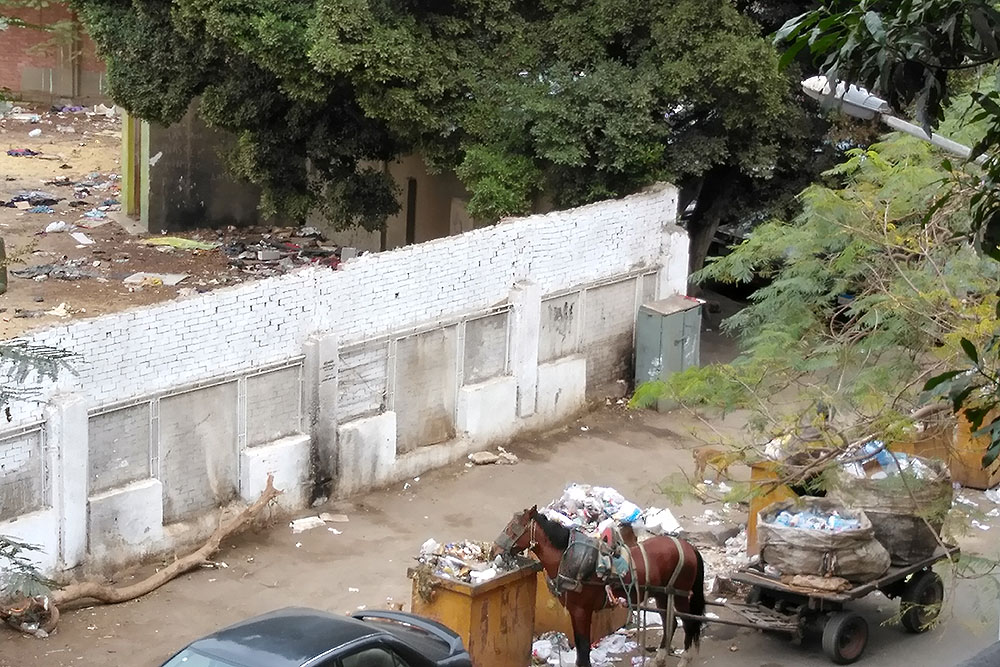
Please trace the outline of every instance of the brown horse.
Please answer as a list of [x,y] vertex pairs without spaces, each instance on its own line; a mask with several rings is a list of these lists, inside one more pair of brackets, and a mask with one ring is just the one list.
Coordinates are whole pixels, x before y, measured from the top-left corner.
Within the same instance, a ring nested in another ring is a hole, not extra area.
[[[609,582],[614,596],[627,599],[633,604],[640,604],[646,595],[655,600],[664,624],[664,634],[657,659],[664,660],[677,624],[667,615],[668,589],[674,590],[673,601],[677,611],[704,616],[704,564],[700,553],[687,541],[667,536],[657,536],[629,546],[632,574]],[[528,550],[537,556],[551,581],[556,579],[563,554],[569,545],[570,529],[548,518],[532,507],[514,515],[496,541],[494,552],[513,554]],[[589,667],[592,613],[608,605],[605,583],[595,577],[583,582],[582,590],[565,592],[560,595],[560,601],[570,614],[576,646],[578,667]],[[699,645],[701,621],[684,619],[685,651]]]

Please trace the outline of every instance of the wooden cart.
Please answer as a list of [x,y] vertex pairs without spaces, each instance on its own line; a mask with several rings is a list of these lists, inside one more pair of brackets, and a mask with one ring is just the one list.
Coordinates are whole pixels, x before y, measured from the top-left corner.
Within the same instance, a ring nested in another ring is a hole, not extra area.
[[908,632],[919,633],[929,629],[937,618],[944,598],[943,580],[932,569],[933,565],[945,559],[956,560],[959,555],[959,547],[941,547],[931,556],[910,565],[890,568],[882,577],[841,592],[829,592],[790,586],[754,567],[743,569],[733,576],[733,580],[749,585],[752,589],[744,602],[707,603],[726,609],[732,618],[697,616],[676,612],[676,616],[785,634],[800,641],[809,626],[822,625],[822,647],[827,656],[836,664],[850,664],[858,660],[865,650],[869,635],[868,624],[862,616],[845,608],[845,604],[863,597],[877,590],[892,598],[900,598],[900,622]]

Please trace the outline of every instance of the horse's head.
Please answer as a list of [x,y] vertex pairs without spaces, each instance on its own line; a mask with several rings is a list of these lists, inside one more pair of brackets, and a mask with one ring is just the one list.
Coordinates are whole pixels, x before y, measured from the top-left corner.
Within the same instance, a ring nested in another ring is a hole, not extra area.
[[534,547],[532,535],[534,531],[529,530],[538,513],[536,505],[515,514],[495,541],[491,553],[491,557],[501,554],[512,555]]

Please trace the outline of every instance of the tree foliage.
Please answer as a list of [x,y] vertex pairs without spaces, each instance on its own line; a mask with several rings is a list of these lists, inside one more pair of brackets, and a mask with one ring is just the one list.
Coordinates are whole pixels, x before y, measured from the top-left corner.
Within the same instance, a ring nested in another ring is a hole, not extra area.
[[[954,91],[968,85],[969,76],[977,77],[968,116],[982,127],[973,150],[973,157],[988,156],[969,193],[968,179],[955,170],[952,184],[929,209],[945,206],[963,192],[971,214],[971,233],[980,251],[1000,261],[1000,129],[1000,79],[996,65],[1000,57],[1000,12],[990,0],[825,0],[820,8],[789,20],[777,34],[776,41],[787,44],[786,59],[806,49],[822,61],[821,71],[833,80],[844,80],[868,87],[884,95],[896,110],[912,106],[917,117],[929,131],[941,121]],[[953,394],[955,411],[966,410],[977,427],[1000,406],[1000,387],[995,370],[1000,363],[995,345],[985,344],[983,357],[971,353],[980,349],[973,338],[964,351],[971,366],[955,369],[948,382],[928,383],[928,390],[946,388],[951,392],[958,377],[968,386]],[[986,466],[1000,456],[1000,417],[992,419],[984,431],[991,436],[991,445],[983,458]]]
[[950,183],[951,165],[932,154],[931,147],[909,137],[894,137],[869,149],[852,150],[847,161],[825,174],[825,182],[808,187],[800,194],[801,212],[794,220],[766,222],[728,255],[708,264],[696,278],[738,283],[762,274],[771,278],[770,285],[755,292],[749,306],[725,322],[724,328],[738,337],[742,353],[731,363],[684,371],[663,385],[644,388],[636,395],[638,403],[662,391],[683,401],[752,411],[751,424],[762,440],[791,426],[771,399],[783,395],[802,406],[821,402],[836,409],[841,443],[900,437],[914,424],[908,415],[922,405],[924,383],[968,352],[968,341],[986,342],[998,325],[996,287],[1000,266],[977,253],[969,239],[972,226],[967,200],[976,192],[974,182],[928,214]]
[[724,166],[736,176],[760,182],[771,180],[799,111],[791,102],[789,80],[777,71],[777,54],[754,24],[725,0],[661,0],[640,4],[614,0],[550,0],[540,3],[458,1],[450,3],[386,2],[382,0],[233,0],[229,1],[73,0],[107,63],[112,97],[135,115],[164,124],[175,121],[200,97],[200,115],[210,124],[236,133],[239,142],[230,161],[237,174],[264,187],[266,210],[299,219],[317,205],[335,224],[373,229],[397,209],[394,185],[376,164],[409,151],[420,151],[434,169],[455,169],[471,193],[470,212],[484,222],[527,211],[539,192],[549,194],[557,205],[574,205],[631,192],[658,179],[678,181]]

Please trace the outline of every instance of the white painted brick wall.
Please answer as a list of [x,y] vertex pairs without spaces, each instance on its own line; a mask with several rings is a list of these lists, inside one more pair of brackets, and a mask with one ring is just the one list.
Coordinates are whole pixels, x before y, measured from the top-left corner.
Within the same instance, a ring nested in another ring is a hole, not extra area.
[[[315,268],[163,304],[90,319],[38,331],[28,338],[80,354],[76,375],[65,374],[43,394],[61,390],[82,393],[91,409],[211,377],[250,370],[300,355],[307,336],[315,331],[335,331],[344,345],[504,303],[516,281],[531,280],[544,295],[658,265],[662,256],[677,254],[677,266],[660,287],[686,275],[686,253],[674,252],[677,237],[668,235],[675,221],[676,188],[666,186],[620,200],[603,202],[571,210],[504,221],[498,225],[389,252],[359,257],[337,271]],[[26,403],[15,406],[13,426],[38,420],[42,406]]]

